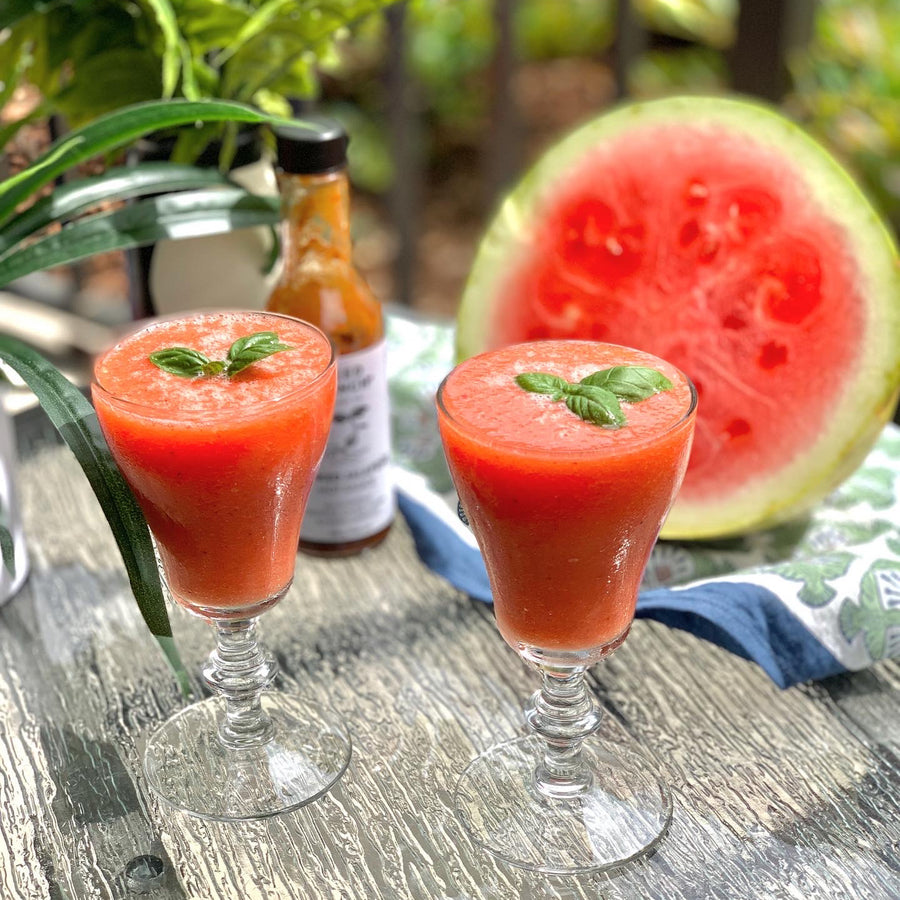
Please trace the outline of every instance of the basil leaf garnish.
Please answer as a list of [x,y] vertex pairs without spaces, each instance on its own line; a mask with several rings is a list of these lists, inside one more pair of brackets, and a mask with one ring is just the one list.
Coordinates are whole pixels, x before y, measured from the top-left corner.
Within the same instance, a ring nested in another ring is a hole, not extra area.
[[229,350],[225,367],[225,374],[230,377],[241,371],[252,363],[279,352],[292,349],[291,347],[280,342],[275,332],[260,332],[239,339],[234,342]]
[[562,399],[569,384],[565,379],[550,374],[536,372],[519,374],[515,379],[518,385],[527,391],[532,392],[553,395],[554,400]]
[[639,402],[659,392],[671,389],[673,385],[669,379],[654,369],[637,366],[617,366],[596,372],[583,379],[580,383],[606,389],[622,400],[630,402]]
[[549,395],[553,401],[564,400],[568,409],[585,421],[604,427],[619,428],[628,423],[619,401],[641,402],[656,393],[672,389],[672,382],[659,372],[650,368],[637,366],[616,366],[609,369],[597,371],[576,383],[571,383],[559,376],[540,372],[523,373],[515,376],[516,383],[526,391]]
[[204,367],[210,363],[209,358],[197,351],[186,347],[175,346],[151,353],[149,358],[151,362],[159,368],[172,374],[189,378],[204,374]]
[[229,349],[226,360],[211,360],[203,354],[190,348],[178,346],[167,348],[150,354],[149,360],[159,368],[169,373],[186,378],[224,374],[231,378],[253,363],[276,353],[294,348],[280,342],[275,332],[259,332],[237,339]]
[[626,418],[615,395],[603,388],[580,385],[571,385],[565,399],[566,406],[582,419],[597,425],[618,428],[626,424]]

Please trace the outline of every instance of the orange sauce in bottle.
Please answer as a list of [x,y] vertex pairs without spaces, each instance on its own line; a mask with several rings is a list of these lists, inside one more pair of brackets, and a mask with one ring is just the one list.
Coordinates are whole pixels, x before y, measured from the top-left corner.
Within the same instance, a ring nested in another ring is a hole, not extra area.
[[390,472],[390,434],[383,308],[353,264],[349,222],[349,186],[346,171],[347,135],[338,123],[318,118],[315,127],[284,127],[275,129],[278,151],[278,178],[283,210],[282,243],[283,271],[267,303],[267,309],[301,318],[321,328],[334,341],[338,352],[338,397],[327,449],[309,500],[300,539],[300,550],[318,556],[347,556],[379,543],[388,534],[396,511]]

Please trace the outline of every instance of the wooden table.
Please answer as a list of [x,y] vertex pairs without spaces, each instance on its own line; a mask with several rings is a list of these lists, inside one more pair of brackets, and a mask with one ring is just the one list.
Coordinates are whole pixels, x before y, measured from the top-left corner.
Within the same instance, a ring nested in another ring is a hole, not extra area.
[[[623,648],[591,674],[591,684],[608,712],[603,735],[640,744],[661,769],[676,795],[670,834],[654,856],[615,873],[571,878],[541,877],[500,864],[471,846],[447,805],[457,775],[478,751],[523,732],[522,704],[537,680],[496,634],[488,607],[467,599],[421,566],[404,523],[398,522],[385,544],[363,556],[339,562],[298,557],[295,585],[282,603],[262,618],[262,636],[282,666],[282,684],[339,709],[349,723],[355,750],[349,772],[327,797],[292,814],[253,824],[209,824],[172,811],[147,792],[139,761],[142,743],[153,728],[183,703],[164,661],[141,623],[114,546],[93,496],[69,452],[23,432],[20,483],[34,571],[24,590],[0,612],[0,897],[72,899],[136,897],[141,869],[163,868],[151,898],[440,898],[444,900],[578,898],[875,898],[900,896],[899,666],[891,662],[865,673],[779,692],[756,667],[688,635],[640,620]],[[193,672],[213,646],[208,625],[175,611],[172,619],[181,651]]]

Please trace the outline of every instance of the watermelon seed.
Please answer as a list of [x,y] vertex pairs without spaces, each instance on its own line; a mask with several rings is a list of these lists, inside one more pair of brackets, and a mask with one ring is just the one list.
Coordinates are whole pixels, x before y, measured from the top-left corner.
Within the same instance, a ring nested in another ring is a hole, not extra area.
[[732,439],[748,435],[752,429],[750,424],[747,420],[740,418],[735,418],[726,426],[725,430]]
[[723,328],[733,330],[739,330],[745,328],[748,324],[745,318],[735,312],[730,312],[722,321]]
[[700,231],[699,225],[696,219],[691,219],[682,226],[679,233],[679,242],[682,247],[687,247],[695,241],[699,237]]
[[774,341],[768,341],[762,348],[758,357],[758,363],[761,368],[769,370],[783,364],[787,361],[788,355],[787,347]]

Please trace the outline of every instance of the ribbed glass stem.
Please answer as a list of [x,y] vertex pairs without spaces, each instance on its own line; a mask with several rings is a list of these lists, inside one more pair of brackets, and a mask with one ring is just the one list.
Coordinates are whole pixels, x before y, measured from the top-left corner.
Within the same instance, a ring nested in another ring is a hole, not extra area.
[[272,722],[260,703],[261,694],[272,681],[277,671],[277,664],[271,655],[261,649],[256,636],[256,618],[216,621],[217,645],[203,669],[204,678],[212,690],[224,698],[227,711],[219,726],[219,738],[225,746],[232,749],[257,747],[269,741],[273,734]]
[[601,708],[588,692],[584,677],[585,668],[566,668],[542,667],[543,687],[533,695],[526,711],[526,720],[530,728],[543,739],[545,745],[543,758],[534,774],[534,785],[541,794],[554,799],[563,799],[580,795],[591,788],[592,777],[582,758],[582,742],[600,726],[602,714]]

